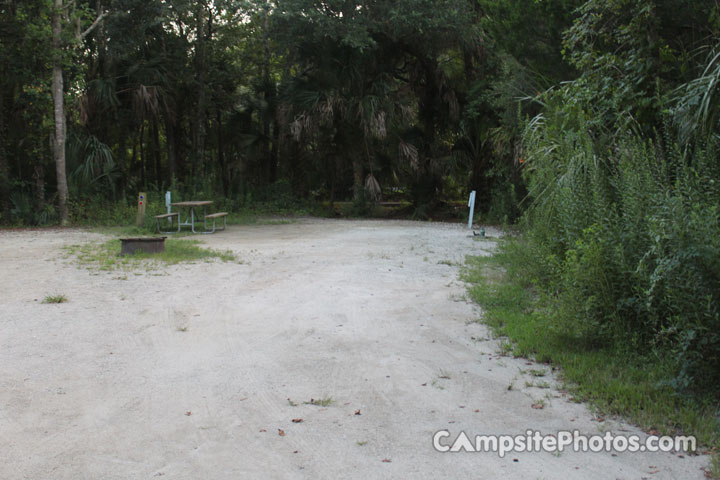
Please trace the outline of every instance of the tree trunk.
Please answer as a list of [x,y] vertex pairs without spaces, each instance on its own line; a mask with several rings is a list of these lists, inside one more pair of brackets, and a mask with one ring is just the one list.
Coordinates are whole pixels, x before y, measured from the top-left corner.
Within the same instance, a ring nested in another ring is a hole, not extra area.
[[2,222],[9,223],[11,214],[10,195],[9,168],[6,147],[7,138],[6,121],[6,112],[4,99],[6,92],[2,91],[0,94],[0,213],[2,217]]
[[121,134],[118,141],[118,148],[117,163],[120,173],[119,185],[120,195],[121,200],[126,200],[127,170],[127,147],[126,143],[127,139],[127,135]]
[[147,190],[146,167],[146,163],[144,143],[144,132],[145,122],[143,121],[141,125],[139,137],[140,160],[141,166],[141,183],[143,190]]
[[352,163],[353,169],[353,193],[354,201],[358,202],[363,199],[363,169],[360,155],[355,154],[357,155],[353,155]]
[[229,196],[229,174],[226,163],[224,152],[224,139],[223,134],[222,113],[219,107],[216,112],[218,152],[218,159],[220,170],[221,181],[223,189],[223,193],[226,198]]
[[171,185],[178,178],[176,154],[176,146],[175,129],[171,115],[167,108],[165,110],[165,126],[166,142],[168,161],[168,177],[169,175],[168,184]]
[[152,123],[153,145],[153,152],[155,167],[155,178],[157,187],[160,188],[163,183],[162,179],[161,156],[161,151],[159,131],[157,117],[153,117]]
[[202,172],[205,153],[205,149],[206,99],[206,44],[207,42],[205,24],[205,6],[203,2],[198,2],[196,17],[196,52],[194,61],[197,74],[197,109],[193,116],[193,161],[191,167],[192,169],[191,176],[196,172]]
[[270,4],[264,5],[263,32],[264,53],[263,74],[263,84],[264,96],[266,105],[263,117],[263,151],[265,158],[265,164],[268,184],[273,184],[276,180],[277,170],[275,152],[275,148],[271,141],[271,123],[273,118],[274,100],[274,87],[271,83],[270,72],[271,51],[270,47],[269,24],[269,12]]
[[38,212],[44,210],[45,206],[45,172],[44,168],[42,164],[37,164],[34,168],[33,173],[34,187],[35,207]]
[[53,45],[52,92],[54,111],[55,134],[53,145],[53,153],[56,169],[59,214],[61,226],[69,224],[68,205],[68,190],[66,173],[65,150],[65,137],[66,133],[64,103],[64,94],[62,64],[62,36],[61,14],[63,7],[63,0],[54,0],[54,8],[52,16],[52,41]]

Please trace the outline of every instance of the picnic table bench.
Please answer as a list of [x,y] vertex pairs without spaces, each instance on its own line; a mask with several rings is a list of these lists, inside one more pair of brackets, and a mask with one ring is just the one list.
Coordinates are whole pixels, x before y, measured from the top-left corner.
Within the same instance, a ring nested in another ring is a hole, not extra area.
[[204,216],[205,219],[212,219],[213,221],[212,230],[203,233],[214,233],[216,230],[216,219],[218,218],[222,218],[223,220],[223,226],[220,230],[225,230],[226,226],[226,218],[228,214],[227,212],[218,212],[213,214],[207,215]]
[[[219,212],[211,214],[206,214],[206,208],[214,202],[205,200],[203,201],[188,201],[169,203],[169,207],[177,207],[178,211],[155,216],[158,226],[159,233],[176,233],[180,231],[181,226],[190,226],[193,233],[211,234],[218,230],[223,230],[226,228],[226,220],[227,212]],[[171,230],[173,223],[173,219],[177,219],[177,231],[162,231],[160,225],[160,221],[164,219],[170,219]],[[204,231],[196,231],[195,226],[196,219],[200,218],[195,209],[202,206],[203,227]],[[181,220],[181,209],[186,207],[190,212],[186,215],[184,223]],[[219,217],[223,219],[223,227],[219,229],[216,226],[216,221]],[[212,219],[212,229],[208,229],[208,221]]]
[[[158,215],[155,216],[159,233],[163,233],[167,234],[180,232],[179,212],[172,212],[164,214]],[[173,219],[176,219],[177,229],[176,231],[165,231],[161,230],[160,223],[160,219],[170,219],[170,227],[172,230]]]

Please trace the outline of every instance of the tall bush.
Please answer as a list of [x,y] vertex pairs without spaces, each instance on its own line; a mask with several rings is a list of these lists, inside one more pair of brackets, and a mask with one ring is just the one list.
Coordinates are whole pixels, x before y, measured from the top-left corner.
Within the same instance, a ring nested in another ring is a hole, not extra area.
[[530,236],[539,244],[545,258],[536,260],[548,269],[547,277],[558,279],[545,285],[547,292],[557,296],[558,323],[569,334],[591,340],[590,344],[608,344],[638,352],[654,352],[672,360],[676,375],[667,382],[680,391],[697,390],[720,390],[716,377],[720,367],[720,173],[716,146],[712,141],[684,150],[661,139],[653,142],[632,133],[621,134],[608,148],[597,133],[588,130],[582,109],[563,101],[563,92],[552,94],[545,113],[530,122],[525,133],[525,145],[528,159],[524,173],[532,198],[532,206],[524,217]]

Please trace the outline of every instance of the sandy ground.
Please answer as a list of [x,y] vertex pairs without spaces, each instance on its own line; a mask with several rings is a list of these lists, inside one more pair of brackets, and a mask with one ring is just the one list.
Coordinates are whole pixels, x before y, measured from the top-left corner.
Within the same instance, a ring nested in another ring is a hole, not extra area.
[[[103,240],[104,236],[79,230],[0,232],[0,479],[126,479],[355,478],[680,479],[701,478],[708,458],[655,453],[511,453],[503,459],[492,453],[439,453],[432,448],[433,433],[446,428],[452,435],[523,434],[529,429],[549,433],[576,429],[585,434],[619,433],[644,435],[640,430],[614,420],[598,421],[585,405],[574,403],[559,390],[525,385],[538,380],[555,383],[551,375],[535,379],[528,371],[548,368],[500,355],[484,326],[474,322],[482,313],[464,298],[465,286],[459,279],[459,266],[466,254],[489,255],[496,243],[474,240],[461,225],[402,222],[303,220],[289,224],[233,227],[224,232],[200,238],[211,247],[233,250],[241,262],[186,264],[162,268],[161,272],[94,273],[63,258],[62,246]],[[41,304],[44,295],[66,294],[68,304]],[[305,404],[313,399],[333,399],[327,407]]]

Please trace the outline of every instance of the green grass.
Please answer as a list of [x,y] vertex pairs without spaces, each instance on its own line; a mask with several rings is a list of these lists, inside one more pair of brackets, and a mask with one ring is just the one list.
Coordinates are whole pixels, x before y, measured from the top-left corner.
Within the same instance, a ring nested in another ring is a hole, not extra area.
[[56,295],[46,296],[42,301],[43,304],[56,304],[65,303],[69,301],[67,297],[65,295],[59,294],[60,295]]
[[[469,294],[485,311],[482,322],[487,324],[496,335],[508,337],[505,349],[512,355],[534,359],[539,362],[556,365],[561,369],[560,378],[576,400],[588,402],[606,415],[619,415],[625,417],[647,431],[655,430],[668,435],[679,434],[696,435],[699,444],[711,449],[720,446],[720,424],[717,402],[680,396],[668,386],[666,380],[672,377],[670,361],[647,352],[634,352],[612,345],[598,345],[568,332],[551,307],[552,298],[542,298],[526,280],[528,264],[520,255],[502,253],[493,257],[467,257],[463,277],[469,284]],[[532,377],[540,377],[541,370],[531,370]]]
[[80,264],[89,268],[103,271],[122,270],[135,270],[140,269],[153,270],[165,265],[172,265],[187,262],[208,261],[219,260],[225,262],[236,260],[232,252],[202,248],[199,241],[179,238],[168,238],[165,242],[165,252],[153,254],[139,252],[132,255],[124,256],[120,255],[121,247],[121,239],[115,239],[102,243],[91,243],[66,247],[66,251],[69,257],[76,259]]
[[311,398],[311,400],[306,402],[303,403],[307,405],[312,405],[325,407],[330,406],[333,402],[333,401],[332,397],[328,396],[320,399],[317,399]]

